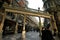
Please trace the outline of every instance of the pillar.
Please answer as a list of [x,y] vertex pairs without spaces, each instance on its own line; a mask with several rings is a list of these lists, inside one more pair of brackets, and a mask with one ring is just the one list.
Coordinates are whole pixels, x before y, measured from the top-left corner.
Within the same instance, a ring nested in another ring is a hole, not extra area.
[[18,22],[16,22],[15,33],[15,34],[19,33],[17,32],[18,30]]
[[6,11],[3,16],[1,25],[0,26],[0,40],[2,40],[2,36],[3,30],[2,30],[4,23],[5,18],[6,14]]
[[[41,17],[39,17],[39,24],[40,32],[42,30],[41,21]],[[38,12],[39,14],[40,9],[38,6]]]
[[40,31],[39,35],[41,36],[42,35],[42,31],[40,30],[42,30],[41,19],[39,16],[39,25]]
[[23,27],[22,36],[22,40],[25,40],[26,33],[25,29],[26,19],[26,15],[24,15],[24,21],[23,19],[24,23],[23,21]]
[[55,29],[57,30],[56,32],[58,32],[57,27],[56,24],[56,22],[53,15],[52,14],[50,21],[51,19],[51,24],[52,30]]
[[39,27],[41,31],[42,29],[41,22],[41,18],[39,16]]
[[[17,34],[18,26],[18,22],[16,22],[15,31],[15,34]],[[17,13],[15,16],[16,21],[17,21]]]
[[52,21],[52,17],[51,15],[50,22],[50,29],[52,32],[53,34],[53,28],[52,23],[53,25]]

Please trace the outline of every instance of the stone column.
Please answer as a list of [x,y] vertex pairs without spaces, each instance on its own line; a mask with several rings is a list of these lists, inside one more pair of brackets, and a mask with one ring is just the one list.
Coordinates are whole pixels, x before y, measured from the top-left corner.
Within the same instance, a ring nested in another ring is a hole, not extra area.
[[40,30],[42,30],[41,19],[39,16],[39,25],[40,31],[39,35],[41,36],[42,35],[42,31]]
[[24,15],[24,19],[23,26],[22,36],[22,40],[25,40],[26,33],[25,29],[26,19],[26,15]]
[[18,28],[18,22],[16,22],[15,33],[16,34],[17,34]]
[[[17,34],[18,26],[18,22],[16,22],[15,31],[15,34]],[[17,13],[15,16],[16,21],[17,21]]]
[[51,23],[52,29],[56,29],[57,31],[58,32],[56,24],[56,22],[53,15],[51,17]]
[[41,31],[42,29],[41,22],[41,18],[39,16],[39,27]]
[[52,16],[51,15],[50,22],[50,29],[52,32],[53,34],[53,28],[52,24],[53,24],[52,20]]
[[3,30],[2,30],[4,23],[4,22],[6,15],[6,11],[3,16],[2,22],[0,26],[0,40],[2,40],[2,34]]

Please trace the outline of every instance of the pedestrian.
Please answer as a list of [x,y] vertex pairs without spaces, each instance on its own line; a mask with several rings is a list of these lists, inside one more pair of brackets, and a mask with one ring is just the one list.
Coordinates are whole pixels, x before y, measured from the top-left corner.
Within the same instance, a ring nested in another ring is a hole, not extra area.
[[41,33],[38,35],[42,37],[42,31],[46,29],[43,27],[42,26],[42,30],[38,33]]
[[56,36],[56,29],[54,29],[54,36]]
[[42,33],[45,29],[45,26],[44,28],[43,26],[41,31]]
[[56,29],[54,29],[54,33],[53,36],[55,40],[56,37]]
[[50,24],[48,24],[45,30],[42,30],[42,40],[54,40],[52,33],[49,29],[50,28]]

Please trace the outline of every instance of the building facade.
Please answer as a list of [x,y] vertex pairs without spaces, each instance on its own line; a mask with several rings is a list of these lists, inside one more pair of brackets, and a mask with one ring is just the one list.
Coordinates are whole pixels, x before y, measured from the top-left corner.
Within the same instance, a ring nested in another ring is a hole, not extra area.
[[[16,8],[16,7],[19,8],[20,7],[20,8],[24,8],[27,7],[27,5],[28,4],[26,0],[25,1],[16,0],[16,1],[15,0],[11,0],[7,2],[7,1],[4,1],[4,3],[2,4],[2,6],[0,7],[1,9],[0,9],[0,29],[2,27],[2,30],[3,32],[2,33],[3,35],[6,35],[6,34],[16,33],[19,32],[22,33],[23,30],[23,24],[24,24],[24,15],[23,14],[14,13],[14,12],[6,12],[6,16],[5,15],[4,9],[3,9],[4,7],[3,7],[3,4],[5,4],[5,3],[10,7],[12,7],[12,6],[17,6],[15,7]],[[30,27],[37,27],[39,25],[37,24],[37,20],[34,17],[27,16],[27,18],[25,22],[26,22],[25,26],[27,25],[26,29],[24,30],[29,31],[27,29],[30,29],[31,30]],[[3,23],[3,26],[1,26],[2,23],[2,20],[4,19],[4,23]],[[8,3],[8,2],[11,2],[11,4]],[[3,1],[1,1],[2,3]],[[5,16],[5,18],[3,18]],[[18,26],[17,28],[16,26]],[[23,3],[25,3],[23,4]],[[21,3],[20,2],[21,2]],[[11,5],[11,6],[10,6]],[[3,7],[3,8],[2,8]],[[17,30],[17,31],[16,31]]]
[[48,24],[50,24],[50,20],[46,18],[44,18],[44,27],[47,27]]
[[[52,20],[52,22],[54,25],[55,23],[57,27],[56,27],[58,31],[59,35],[60,33],[60,7],[59,9],[60,5],[60,0],[43,0],[44,4],[45,11],[50,13],[50,14],[54,16]],[[53,24],[52,26],[54,26]]]

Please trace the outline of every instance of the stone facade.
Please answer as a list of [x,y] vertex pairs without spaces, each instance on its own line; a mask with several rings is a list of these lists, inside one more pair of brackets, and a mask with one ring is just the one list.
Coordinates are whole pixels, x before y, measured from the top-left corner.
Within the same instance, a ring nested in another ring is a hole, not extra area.
[[[44,4],[45,11],[50,13],[50,14],[54,16],[54,25],[55,23],[57,27],[55,28],[58,28],[58,32],[60,32],[59,28],[60,30],[60,14],[59,16],[60,12],[60,7],[59,9],[60,5],[60,4],[59,0],[43,0]],[[53,27],[53,29],[54,29],[54,28]]]

